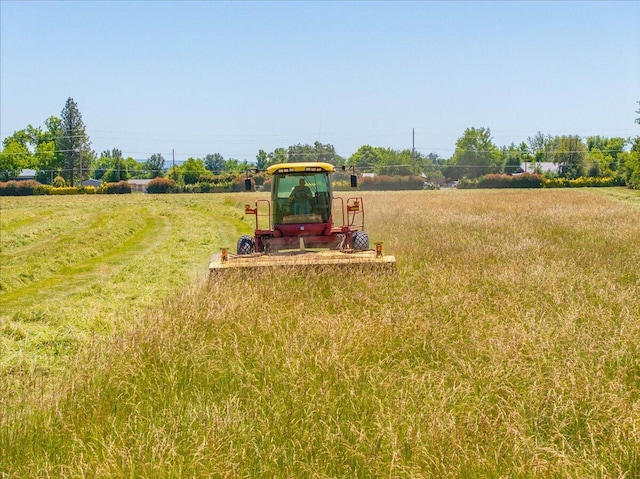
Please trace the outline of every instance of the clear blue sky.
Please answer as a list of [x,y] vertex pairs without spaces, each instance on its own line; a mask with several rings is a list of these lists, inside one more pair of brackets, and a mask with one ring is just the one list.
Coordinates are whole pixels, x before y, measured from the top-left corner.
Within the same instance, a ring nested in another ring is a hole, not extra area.
[[68,96],[76,100],[95,151],[120,147],[124,154],[142,160],[157,152],[170,161],[173,148],[178,160],[219,152],[226,158],[254,160],[259,148],[268,151],[298,143],[329,142],[346,158],[364,144],[402,149],[412,147],[412,127],[417,150],[449,157],[466,127],[490,127],[497,146],[523,141],[537,133],[635,137],[640,131],[634,121],[640,98],[640,2],[310,2],[242,2],[0,1],[0,130],[2,138],[30,124],[40,127],[51,114],[59,116]]

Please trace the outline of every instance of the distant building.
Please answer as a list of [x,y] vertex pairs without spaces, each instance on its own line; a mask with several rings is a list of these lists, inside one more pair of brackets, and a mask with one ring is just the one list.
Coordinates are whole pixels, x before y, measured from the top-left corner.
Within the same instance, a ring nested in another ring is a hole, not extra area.
[[149,179],[130,179],[132,180],[128,180],[129,185],[131,186],[132,192],[139,192],[146,193],[147,191],[147,185],[153,180]]
[[541,173],[549,172],[558,173],[558,165],[552,162],[524,162],[520,165],[524,173],[534,173],[538,171]]
[[86,187],[87,186],[92,186],[97,188],[101,186],[102,182],[101,180],[93,179],[89,179],[81,182],[81,185]]
[[21,181],[24,180],[34,180],[36,177],[36,170],[30,169],[23,169],[17,176],[8,178],[11,180]]

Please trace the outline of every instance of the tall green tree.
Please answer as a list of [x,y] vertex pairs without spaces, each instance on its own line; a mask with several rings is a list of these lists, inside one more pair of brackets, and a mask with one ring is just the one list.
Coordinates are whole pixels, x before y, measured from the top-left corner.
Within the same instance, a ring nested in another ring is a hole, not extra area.
[[373,147],[369,145],[363,145],[355,152],[350,156],[347,162],[347,165],[357,167],[366,170],[370,169],[372,171],[379,165],[382,163],[385,155],[385,149],[381,147]]
[[225,168],[225,161],[223,156],[219,153],[212,154],[207,154],[204,159],[204,164],[206,169],[211,172],[215,174],[220,174]]
[[144,169],[145,169],[148,177],[153,178],[157,177],[162,176],[165,165],[165,160],[161,154],[157,153],[151,155],[146,161],[144,165]]
[[551,138],[549,135],[545,135],[539,131],[532,137],[527,137],[527,144],[529,148],[529,152],[532,157],[532,161],[538,163],[547,162],[551,161],[549,154],[551,143]]
[[43,183],[51,183],[54,177],[58,175],[62,162],[62,156],[57,150],[56,142],[60,132],[60,126],[61,120],[55,116],[51,116],[45,122],[45,130],[39,127],[35,128],[29,125],[28,130],[32,136],[32,140],[34,147],[34,167],[37,171],[37,180]]
[[373,147],[369,145],[363,145],[353,154],[349,158],[347,162],[347,166],[355,166],[359,171],[368,172],[372,172],[382,175],[401,176],[416,175],[424,173],[430,177],[435,177],[440,176],[439,169],[440,160],[437,154],[433,153],[426,155],[408,149],[400,150],[394,150],[390,148],[377,147]]
[[130,178],[134,178],[139,179],[146,178],[146,172],[144,166],[144,164],[138,161],[132,157],[127,157],[122,160],[122,163],[126,169],[130,176]]
[[421,157],[419,160],[417,155],[410,149],[406,149],[399,151],[388,148],[383,151],[379,162],[374,169],[375,173],[380,175],[397,176],[407,176],[421,173]]
[[529,147],[526,142],[522,141],[518,146],[518,147],[520,154],[520,161],[530,163],[533,159],[533,157],[529,148]]
[[424,156],[423,170],[425,175],[430,179],[439,179],[443,177],[442,170],[442,165],[445,161],[445,159],[440,157],[437,153],[432,152]]
[[143,165],[132,158],[124,158],[121,150],[116,147],[111,150],[107,150],[102,152],[99,159],[94,164],[94,175],[96,179],[102,179],[108,182],[116,182],[129,179],[133,177],[142,177]]
[[52,178],[56,175],[60,167],[59,155],[56,150],[56,140],[59,134],[59,128],[60,120],[53,115],[45,121],[45,128],[29,125],[24,129],[17,131],[12,135],[5,138],[0,156],[0,179],[5,179],[11,176],[16,176],[23,168],[32,168],[36,170],[36,178],[43,183],[50,183]]
[[288,162],[287,149],[280,147],[275,149],[267,155],[268,159],[267,163],[269,167],[270,166],[276,164],[284,163]]
[[585,164],[585,172],[587,177],[595,177],[612,176],[613,172],[608,166],[610,163],[610,158],[607,154],[606,156],[600,149],[596,148],[588,152]]
[[336,166],[341,166],[345,164],[344,158],[336,154],[334,146],[330,144],[323,144],[317,140],[313,145],[305,144],[298,144],[289,146],[287,150],[287,162],[324,162],[332,164]]
[[502,168],[505,174],[512,174],[520,172],[522,170],[521,166],[522,160],[522,152],[521,148],[517,146],[513,142],[507,147],[502,147],[501,151],[503,167]]
[[453,155],[448,168],[449,176],[454,179],[458,179],[463,177],[474,178],[491,173],[497,173],[500,169],[500,164],[501,156],[499,150],[493,142],[489,128],[476,128],[472,127],[465,130],[464,135],[457,140],[456,145],[456,149]]
[[93,168],[93,177],[97,179],[103,179],[107,170],[113,170],[115,166],[115,162],[114,157],[121,157],[122,155],[120,150],[116,148],[111,149],[113,150],[105,150],[101,152],[98,158],[94,161]]
[[620,173],[625,182],[628,187],[636,189],[640,189],[640,135],[632,141],[632,146],[631,151],[622,153],[619,158],[620,162]]
[[625,150],[628,140],[620,137],[613,137],[591,136],[586,139],[586,144],[588,152],[585,168],[587,169],[589,176],[613,176],[619,169],[620,164],[619,157]]
[[249,167],[249,163],[245,160],[241,161],[237,159],[233,158],[229,158],[229,159],[225,161],[224,168],[224,172],[229,173],[237,174],[244,173]]
[[110,168],[106,170],[102,178],[104,182],[113,183],[121,181],[125,181],[131,178],[131,175],[125,165],[122,165],[117,168]]
[[57,139],[57,148],[62,155],[63,161],[61,174],[68,182],[72,186],[80,182],[85,178],[88,178],[90,166],[93,158],[93,153],[90,148],[91,143],[87,134],[81,114],[76,103],[72,98],[68,98],[61,113],[60,122],[59,135]]
[[25,130],[21,130],[16,132],[12,135],[4,139],[2,151],[0,151],[0,181],[6,181],[10,178],[18,175],[22,169],[31,166],[33,157],[28,147],[29,136]]
[[558,165],[558,172],[560,176],[572,179],[585,175],[585,161],[587,153],[587,148],[578,135],[570,135],[566,136],[557,136],[552,139],[551,158],[554,164]]
[[256,168],[259,170],[265,170],[268,165],[268,156],[266,152],[263,150],[261,148],[256,156]]
[[202,159],[188,158],[181,166],[181,170],[183,175],[184,183],[187,184],[194,184],[198,182],[201,176],[207,173],[207,170],[204,163]]

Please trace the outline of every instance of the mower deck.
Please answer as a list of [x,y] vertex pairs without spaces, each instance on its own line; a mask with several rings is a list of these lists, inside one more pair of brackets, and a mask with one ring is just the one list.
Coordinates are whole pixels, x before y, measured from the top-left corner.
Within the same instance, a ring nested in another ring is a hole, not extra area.
[[292,251],[282,251],[277,254],[270,255],[257,253],[248,255],[227,255],[227,259],[223,261],[223,254],[217,254],[213,256],[209,268],[211,273],[229,269],[246,269],[282,267],[304,267],[328,265],[333,266],[345,266],[368,265],[391,270],[395,268],[395,256],[378,256],[374,250],[344,252],[335,250],[305,251],[294,250]]

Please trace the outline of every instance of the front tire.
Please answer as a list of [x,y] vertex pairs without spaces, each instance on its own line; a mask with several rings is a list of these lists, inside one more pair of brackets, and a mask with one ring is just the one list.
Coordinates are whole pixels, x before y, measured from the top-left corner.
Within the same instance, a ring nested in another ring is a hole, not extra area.
[[367,233],[360,231],[356,231],[352,236],[352,245],[354,250],[358,251],[369,250],[369,238]]
[[237,244],[237,255],[247,255],[253,253],[255,250],[255,245],[254,240],[251,236],[243,235],[238,239]]

